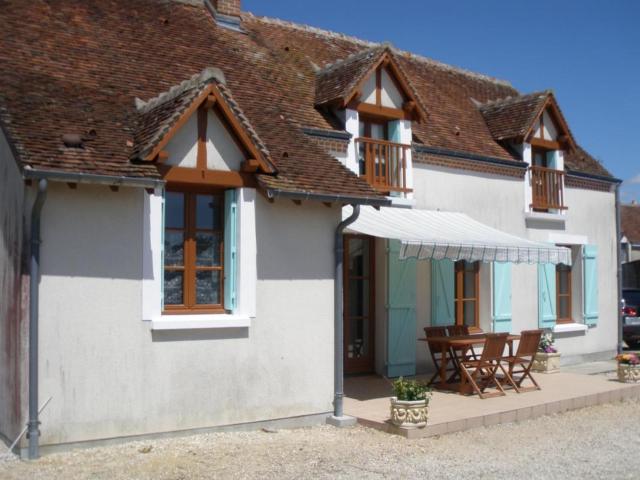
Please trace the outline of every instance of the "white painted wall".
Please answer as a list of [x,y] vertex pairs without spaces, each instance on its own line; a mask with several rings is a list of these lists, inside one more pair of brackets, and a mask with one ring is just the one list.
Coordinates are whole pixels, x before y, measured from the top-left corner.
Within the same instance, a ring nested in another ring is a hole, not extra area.
[[197,113],[191,115],[187,121],[180,130],[175,133],[175,134],[167,144],[165,149],[168,154],[167,165],[184,167],[189,168],[195,168],[197,164]]
[[239,171],[242,163],[245,158],[244,154],[238,146],[231,135],[221,122],[219,116],[211,110],[208,111],[206,144],[207,148],[207,166],[209,170]]
[[25,196],[24,183],[8,143],[0,129],[0,343],[1,347],[0,352],[0,436],[13,441],[22,427],[25,401],[23,397],[26,392],[24,381],[26,377],[25,351],[26,317],[27,312],[23,312],[21,290],[22,273],[21,262],[23,254],[28,254],[23,245],[23,231]]
[[544,135],[544,139],[554,141],[556,141],[558,136],[557,129],[555,123],[552,119],[547,110],[543,111]]
[[42,398],[54,397],[42,416],[42,445],[229,424],[326,412],[330,411],[333,392],[333,232],[340,219],[340,210],[309,203],[298,206],[282,200],[270,205],[261,195],[254,198],[257,256],[256,315],[249,328],[153,332],[141,316],[143,264],[142,238],[145,192],[141,189],[124,188],[112,193],[107,187],[79,185],[77,191],[53,183],[43,219],[42,273],[41,290],[40,390]]
[[364,103],[375,104],[376,102],[376,76],[375,72],[368,77],[363,86],[361,95],[361,99]]
[[[522,180],[416,164],[413,175],[417,208],[464,212],[475,219],[493,227],[531,240],[563,243],[574,241],[574,296],[573,310],[576,323],[582,323],[582,294],[580,244],[585,243],[598,245],[599,291],[599,324],[585,332],[557,333],[557,344],[566,360],[577,359],[582,355],[612,352],[616,347],[617,326],[615,216],[615,197],[613,193],[567,188],[565,192],[566,203],[569,207],[563,227],[527,228],[522,200]],[[513,286],[512,295],[514,332],[538,326],[537,298],[537,265],[513,265]],[[426,261],[418,264],[418,335],[423,327],[430,324],[430,269]],[[491,309],[490,270],[488,264],[481,265],[481,329],[491,330]],[[427,365],[427,354],[419,348],[417,360],[419,371]]]
[[394,82],[388,73],[386,69],[382,69],[381,76],[381,102],[384,107],[396,108],[401,109],[403,106],[404,101],[402,93],[397,89]]

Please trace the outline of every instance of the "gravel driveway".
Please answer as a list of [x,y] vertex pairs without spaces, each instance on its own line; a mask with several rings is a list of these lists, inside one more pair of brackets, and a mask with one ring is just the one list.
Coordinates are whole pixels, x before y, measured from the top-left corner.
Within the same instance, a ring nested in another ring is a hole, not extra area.
[[640,453],[637,447],[640,442],[640,401],[632,400],[622,403],[603,405],[517,423],[493,426],[428,439],[410,440],[361,427],[341,429],[325,426],[294,430],[221,433],[145,442],[133,442],[117,446],[74,451],[46,456],[36,462],[25,462],[13,459],[0,462],[0,479],[114,479],[273,478],[429,478],[447,479],[481,478],[536,479],[595,478],[599,479],[640,478]]

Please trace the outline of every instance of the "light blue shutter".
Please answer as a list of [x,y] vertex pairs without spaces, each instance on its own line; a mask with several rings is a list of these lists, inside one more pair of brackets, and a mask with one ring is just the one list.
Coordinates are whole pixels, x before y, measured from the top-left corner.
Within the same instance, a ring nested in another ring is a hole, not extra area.
[[400,120],[396,120],[388,123],[389,136],[389,140],[396,143],[401,143],[400,124]]
[[597,257],[597,246],[593,245],[583,245],[583,263],[584,285],[584,306],[583,315],[585,324],[589,326],[596,326],[598,318],[598,280]]
[[557,169],[558,161],[558,151],[556,150],[552,150],[554,151],[550,151],[546,152],[547,166],[551,169]]
[[511,333],[512,311],[512,272],[511,263],[499,263],[497,262],[493,264],[493,331],[498,333],[503,332]]
[[538,264],[538,306],[539,328],[553,328],[556,322],[556,269],[554,264]]
[[431,260],[431,326],[442,326],[455,324],[455,273],[454,262],[448,259]]
[[387,375],[391,377],[415,375],[416,357],[416,259],[399,260],[400,240],[389,240],[388,257],[388,348]]
[[237,303],[237,209],[236,190],[232,189],[225,191],[225,219],[224,242],[224,270],[225,274],[224,281],[224,308],[232,312],[236,309]]

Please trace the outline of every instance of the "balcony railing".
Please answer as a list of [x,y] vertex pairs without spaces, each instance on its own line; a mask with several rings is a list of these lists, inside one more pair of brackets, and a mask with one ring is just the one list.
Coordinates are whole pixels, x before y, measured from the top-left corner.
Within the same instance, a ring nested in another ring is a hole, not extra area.
[[407,167],[407,151],[411,146],[388,141],[361,137],[356,139],[358,151],[360,174],[371,185],[382,193],[389,194],[395,192],[404,193],[413,191],[407,187],[406,171]]
[[564,204],[563,180],[564,172],[559,170],[536,166],[530,166],[532,193],[532,201],[531,208],[538,211],[559,210],[564,210],[568,208]]

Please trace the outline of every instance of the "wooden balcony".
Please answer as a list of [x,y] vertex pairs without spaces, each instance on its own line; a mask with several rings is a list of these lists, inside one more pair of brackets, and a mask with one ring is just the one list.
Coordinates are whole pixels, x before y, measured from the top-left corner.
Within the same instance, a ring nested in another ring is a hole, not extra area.
[[564,204],[564,172],[559,170],[536,166],[530,166],[532,194],[532,199],[531,208],[537,211],[564,210],[568,208]]
[[361,137],[356,139],[358,155],[360,166],[360,175],[367,180],[369,184],[382,193],[389,195],[395,192],[404,193],[413,191],[407,187],[406,173],[407,163],[407,151],[411,146],[382,140]]

